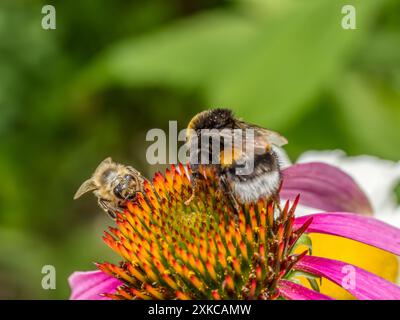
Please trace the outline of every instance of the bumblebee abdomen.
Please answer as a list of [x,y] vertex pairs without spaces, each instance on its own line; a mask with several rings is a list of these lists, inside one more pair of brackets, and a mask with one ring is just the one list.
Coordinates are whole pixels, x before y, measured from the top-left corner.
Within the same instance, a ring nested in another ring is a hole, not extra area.
[[276,155],[272,150],[271,152],[259,155],[252,159],[254,167],[252,171],[244,176],[240,174],[241,171],[240,166],[235,165],[230,167],[225,171],[231,190],[240,203],[256,202],[260,197],[269,198],[275,196],[279,190],[281,182],[281,174],[278,160]]
[[281,176],[280,171],[276,170],[274,171],[266,172],[258,176],[253,177],[246,180],[236,180],[231,184],[232,190],[235,196],[239,202],[244,203],[248,203],[255,202],[261,198],[270,198],[274,196],[278,193],[281,182]]

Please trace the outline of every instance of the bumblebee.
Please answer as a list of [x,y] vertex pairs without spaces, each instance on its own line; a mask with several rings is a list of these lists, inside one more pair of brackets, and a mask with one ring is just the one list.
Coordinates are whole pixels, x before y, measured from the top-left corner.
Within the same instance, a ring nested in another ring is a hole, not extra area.
[[191,120],[187,128],[186,143],[190,152],[189,159],[189,165],[192,171],[191,178],[193,186],[193,193],[186,203],[190,203],[195,195],[197,182],[202,176],[200,171],[203,166],[210,166],[214,167],[220,179],[221,188],[231,199],[235,209],[239,210],[240,204],[255,202],[261,198],[279,200],[279,191],[282,180],[279,159],[274,149],[281,147],[288,143],[287,139],[276,132],[248,123],[236,118],[230,109],[214,109],[199,113]]
[[87,192],[93,192],[98,199],[98,204],[112,219],[116,219],[116,212],[124,210],[126,207],[126,201],[130,201],[134,200],[138,192],[143,193],[145,179],[137,170],[130,166],[123,165],[115,162],[111,158],[107,158],[100,163],[90,179],[86,180],[80,187],[73,198],[77,199]]

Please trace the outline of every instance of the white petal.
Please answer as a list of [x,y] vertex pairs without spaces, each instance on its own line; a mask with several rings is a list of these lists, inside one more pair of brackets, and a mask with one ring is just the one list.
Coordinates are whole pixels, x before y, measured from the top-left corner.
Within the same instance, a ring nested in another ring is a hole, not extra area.
[[349,157],[342,151],[337,150],[333,151],[313,151],[307,152],[299,157],[298,162],[312,162],[317,161],[335,165],[353,177],[355,180],[366,193],[372,204],[376,217],[381,219],[387,222],[400,227],[400,211],[394,193],[394,189],[400,180],[400,162],[396,162],[380,159],[376,157],[363,155],[361,156]]

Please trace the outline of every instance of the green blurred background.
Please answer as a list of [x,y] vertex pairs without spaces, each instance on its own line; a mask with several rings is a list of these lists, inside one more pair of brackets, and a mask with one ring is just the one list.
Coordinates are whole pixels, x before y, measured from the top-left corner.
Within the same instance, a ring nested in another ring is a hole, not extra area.
[[[178,120],[181,129],[196,112],[210,107],[223,106],[232,108],[239,116],[283,133],[291,141],[286,149],[293,160],[305,150],[341,148],[350,154],[371,154],[394,160],[400,157],[400,0],[362,0],[358,1],[320,0],[238,0],[234,1],[200,0],[177,0],[127,1],[117,0],[44,1],[0,0],[0,291],[0,298],[51,299],[69,298],[67,278],[73,270],[94,270],[93,261],[115,260],[115,255],[101,242],[102,231],[111,222],[96,205],[94,198],[89,196],[74,202],[71,198],[81,182],[88,177],[99,162],[109,155],[119,162],[132,164],[149,177],[155,171],[146,164],[146,131],[152,128],[168,128],[168,120]],[[55,265],[57,272],[57,289],[45,291],[41,286],[41,267],[46,264]],[[41,26],[43,4],[52,4],[56,7],[57,30],[43,30]],[[341,26],[343,4],[352,4],[356,7],[357,30],[344,30]]]

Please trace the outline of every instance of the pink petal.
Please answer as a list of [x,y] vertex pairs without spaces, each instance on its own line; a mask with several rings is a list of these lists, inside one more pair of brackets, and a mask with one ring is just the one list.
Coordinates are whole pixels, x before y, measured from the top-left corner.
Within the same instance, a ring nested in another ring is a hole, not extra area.
[[312,163],[296,164],[283,170],[283,180],[282,189],[280,194],[282,199],[293,199],[299,194],[301,195],[299,204],[326,211],[344,211],[369,214],[373,212],[370,202],[364,193],[357,184],[350,176],[334,166],[323,163],[314,162]]
[[285,280],[280,280],[278,286],[279,291],[281,296],[287,299],[292,300],[334,300],[330,297],[304,287],[291,281]]
[[311,217],[313,218],[311,224],[306,231],[309,233],[320,233],[334,235],[355,240],[393,253],[400,256],[400,229],[397,228],[371,217],[363,216],[356,214],[341,212],[328,212],[326,213],[319,213],[296,218],[294,225],[295,230],[300,227]]
[[[367,300],[400,300],[400,287],[367,271],[350,264],[340,261],[317,257],[309,256],[305,256],[295,265],[295,269],[314,274],[315,275],[327,278],[345,289],[358,299]],[[352,283],[348,281],[352,275],[355,282]]]
[[80,272],[75,272],[69,277],[68,281],[70,286],[72,290],[70,300],[107,300],[110,298],[103,297],[99,294],[108,293],[112,294],[116,292],[116,288],[122,284],[122,282],[106,274],[101,271],[97,270],[98,271]]

